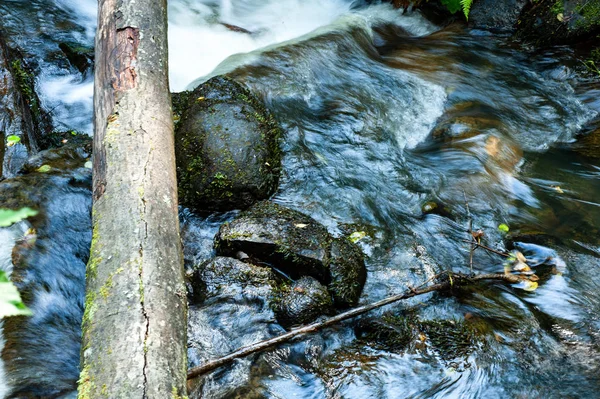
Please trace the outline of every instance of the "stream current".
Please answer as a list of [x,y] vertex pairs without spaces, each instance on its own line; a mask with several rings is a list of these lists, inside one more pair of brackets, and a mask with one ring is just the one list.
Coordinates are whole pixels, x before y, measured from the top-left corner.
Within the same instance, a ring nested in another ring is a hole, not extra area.
[[[404,14],[388,5],[342,0],[170,0],[170,79],[173,92],[191,88],[215,75],[226,73],[259,94],[285,129],[282,181],[273,201],[313,216],[337,236],[363,230],[368,235],[358,242],[366,256],[368,278],[360,303],[372,302],[419,285],[441,271],[469,272],[468,222],[485,232],[486,245],[502,250],[510,243],[521,250],[540,279],[538,289],[531,291],[504,284],[489,284],[456,297],[430,294],[376,312],[459,326],[468,323],[476,326],[479,335],[466,355],[450,359],[427,339],[396,351],[358,336],[355,320],[214,372],[191,397],[346,398],[574,398],[600,396],[600,83],[583,76],[577,54],[565,46],[537,52],[511,40],[458,26],[438,27],[416,12]],[[39,72],[37,83],[44,106],[51,111],[56,126],[91,133],[92,78],[70,68],[58,54],[58,42],[67,41],[91,47],[95,26],[95,1],[48,0],[0,1],[4,28],[22,32],[14,38]],[[237,303],[192,309],[194,329],[189,331],[190,366],[283,331],[269,310],[245,307],[242,296]],[[232,214],[202,217],[182,208],[181,221],[187,267],[212,257],[212,236]],[[473,262],[475,273],[503,272],[503,258],[477,249]],[[7,258],[17,234],[2,232],[0,255]],[[500,223],[510,226],[510,238],[498,230]],[[448,331],[440,340],[459,339]],[[90,205],[70,205],[76,213]],[[0,397],[8,392],[0,378]],[[435,202],[438,212],[423,212]],[[72,245],[63,237],[61,245]]]

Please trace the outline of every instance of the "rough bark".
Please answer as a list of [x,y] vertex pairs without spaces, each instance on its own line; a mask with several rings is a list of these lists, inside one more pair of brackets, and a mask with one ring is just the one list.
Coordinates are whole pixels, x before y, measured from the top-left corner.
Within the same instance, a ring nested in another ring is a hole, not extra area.
[[94,167],[93,198],[93,239],[87,273],[86,303],[83,324],[82,368],[79,384],[79,398],[164,398],[185,395],[186,365],[186,300],[178,219],[172,118],[167,73],[167,1],[143,0],[99,0],[99,27],[96,34]]

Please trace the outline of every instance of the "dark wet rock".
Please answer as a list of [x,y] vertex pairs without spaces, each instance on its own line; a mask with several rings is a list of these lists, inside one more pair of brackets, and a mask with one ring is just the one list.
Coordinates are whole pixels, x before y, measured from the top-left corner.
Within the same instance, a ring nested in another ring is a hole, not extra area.
[[280,293],[280,298],[276,306],[276,314],[278,322],[285,327],[310,323],[322,315],[331,314],[333,310],[333,303],[331,295],[325,287],[315,279],[311,277],[305,276],[296,281]]
[[193,303],[199,303],[219,296],[230,295],[241,295],[247,297],[255,297],[270,303],[274,300],[274,295],[273,290],[276,286],[275,276],[270,268],[257,266],[247,263],[242,262],[236,259],[227,257],[217,257],[206,262],[198,267],[189,279],[191,285],[193,290],[191,294]]
[[380,317],[374,317],[361,320],[355,327],[355,331],[358,337],[372,345],[380,347],[393,352],[398,352],[407,349],[416,335],[412,325],[414,321],[407,317],[396,316],[391,314],[385,314]]
[[92,70],[94,62],[94,49],[92,48],[82,47],[76,44],[63,42],[59,43],[59,47],[65,55],[72,66],[77,69],[83,74],[88,72]]
[[419,320],[413,314],[403,315],[398,315],[391,313],[386,313],[381,316],[368,318],[360,321],[355,328],[357,336],[371,345],[392,352],[397,352],[432,349],[446,362],[466,361],[468,355],[474,351],[481,342],[480,334],[475,324],[461,320]]
[[519,19],[517,34],[519,38],[527,40],[537,45],[571,44],[595,37],[600,31],[600,0],[540,0],[536,2],[531,2],[523,11]]
[[501,32],[513,32],[516,28],[519,16],[524,7],[528,2],[528,0],[478,0],[473,2],[469,15],[469,26],[473,28]]
[[274,265],[295,279],[305,276],[312,276],[328,287],[334,298],[337,306],[345,307],[357,304],[366,279],[366,270],[362,253],[358,247],[346,239],[332,237],[323,226],[308,216],[267,201],[263,201],[255,205],[230,222],[223,225],[216,237],[217,253],[233,257],[239,250]]
[[[279,334],[284,331],[277,323],[272,309],[275,289],[275,277],[270,268],[251,265],[232,258],[217,257],[199,266],[191,279],[192,283],[198,290],[194,292],[188,312],[188,367],[195,367],[215,358],[225,355],[239,348]],[[246,379],[238,376],[248,374],[253,362],[261,354],[255,354],[236,362],[227,368],[227,372],[210,373],[205,376],[194,380],[189,390],[189,397],[237,397],[233,393],[248,385]]]
[[180,121],[181,123],[181,118],[186,108],[192,92],[190,91],[183,91],[181,92],[171,93],[172,106],[173,116],[176,131]]
[[441,202],[432,200],[433,201],[428,201],[422,204],[421,209],[423,215],[434,214],[445,217],[453,218],[451,211],[451,209]]
[[[14,177],[24,164],[29,154],[37,152],[40,147],[38,141],[48,129],[49,117],[41,108],[39,99],[35,91],[35,84],[33,74],[18,51],[8,46],[6,39],[0,30],[0,137],[1,141],[0,156],[2,156],[2,177],[7,178]],[[6,145],[8,136],[17,136],[21,141],[11,146]]]
[[596,122],[596,126],[593,128],[587,129],[590,130],[579,136],[577,142],[572,145],[573,150],[579,154],[585,157],[597,160],[600,159],[600,122]]
[[334,302],[343,306],[353,306],[357,304],[361,294],[366,278],[366,271],[363,254],[358,246],[345,238],[334,238],[331,243],[329,265],[329,269],[331,276],[331,282],[329,285],[329,289],[334,298]]
[[201,85],[190,94],[176,131],[176,153],[180,200],[186,205],[201,211],[222,211],[234,209],[244,209],[261,199],[265,199],[272,195],[277,188],[280,170],[281,156],[279,145],[282,130],[272,116],[258,99],[247,89],[229,78],[218,76]]

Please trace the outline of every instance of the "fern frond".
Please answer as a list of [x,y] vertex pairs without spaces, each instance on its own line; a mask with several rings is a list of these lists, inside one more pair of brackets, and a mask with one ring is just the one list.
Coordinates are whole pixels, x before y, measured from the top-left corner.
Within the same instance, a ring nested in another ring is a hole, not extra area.
[[467,20],[468,20],[468,16],[470,11],[473,0],[460,0],[463,12]]

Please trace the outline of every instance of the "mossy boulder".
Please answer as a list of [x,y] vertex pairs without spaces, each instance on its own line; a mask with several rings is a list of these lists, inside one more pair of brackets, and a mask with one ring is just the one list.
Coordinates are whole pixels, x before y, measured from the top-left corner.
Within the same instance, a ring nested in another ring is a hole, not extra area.
[[331,314],[333,311],[333,303],[331,295],[325,286],[312,277],[305,276],[297,280],[290,286],[286,286],[279,292],[280,298],[275,307],[275,311],[278,322],[285,327],[310,323],[320,316],[326,314]]
[[257,266],[247,263],[242,262],[236,259],[227,257],[216,257],[199,266],[188,280],[192,289],[188,290],[192,303],[200,303],[208,299],[225,295],[241,295],[245,297],[254,297],[261,298],[269,302],[274,301],[274,292],[273,290],[276,286],[275,276],[270,268]]
[[588,39],[592,39],[600,34],[600,0],[540,0],[536,2],[531,2],[522,12],[517,25],[517,36],[538,45],[574,44]]
[[200,211],[225,211],[235,209],[245,209],[257,201],[270,197],[277,189],[280,171],[281,157],[279,142],[282,132],[281,128],[264,106],[249,90],[231,79],[218,75],[206,82],[185,96],[187,102],[176,128],[175,145],[179,186],[179,198],[183,204]]
[[326,228],[310,217],[301,213],[267,201],[262,201],[240,214],[237,218],[221,227],[216,237],[217,252],[222,255],[233,256],[240,250],[263,261],[271,263],[294,279],[298,279],[303,276],[311,276],[328,287],[337,306],[342,307],[354,306],[358,301],[366,279],[366,270],[362,253],[355,244],[344,238],[335,238],[329,234]]
[[278,277],[270,267],[260,266],[228,257],[216,257],[198,266],[188,277],[188,297],[192,305],[209,306],[225,303],[239,303],[249,307],[255,307],[257,312],[273,312],[279,324],[285,327],[304,324],[314,321],[318,317],[325,314],[331,314],[333,310],[333,302],[330,294],[325,287],[312,277],[303,277],[291,284]]

